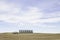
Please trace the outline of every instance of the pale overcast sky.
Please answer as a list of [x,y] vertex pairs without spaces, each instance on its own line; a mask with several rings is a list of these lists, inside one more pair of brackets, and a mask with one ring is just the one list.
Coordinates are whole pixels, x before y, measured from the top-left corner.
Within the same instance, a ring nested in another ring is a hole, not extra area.
[[0,0],[0,32],[5,32],[18,31],[19,29],[22,30],[26,30],[24,29],[29,30],[34,30],[34,32],[39,32],[40,34],[40,32],[44,33],[42,32],[47,33],[60,33],[60,0]]

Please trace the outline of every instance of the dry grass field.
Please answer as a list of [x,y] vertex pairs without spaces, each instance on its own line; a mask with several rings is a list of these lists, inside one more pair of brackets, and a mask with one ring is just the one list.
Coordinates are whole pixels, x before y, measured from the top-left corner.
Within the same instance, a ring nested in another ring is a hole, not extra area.
[[10,34],[7,33],[5,34],[0,34],[0,40],[19,40],[18,35],[16,34],[12,34],[8,33]]
[[60,34],[19,34],[19,36],[20,40],[60,40]]
[[0,34],[0,40],[60,40],[60,34]]

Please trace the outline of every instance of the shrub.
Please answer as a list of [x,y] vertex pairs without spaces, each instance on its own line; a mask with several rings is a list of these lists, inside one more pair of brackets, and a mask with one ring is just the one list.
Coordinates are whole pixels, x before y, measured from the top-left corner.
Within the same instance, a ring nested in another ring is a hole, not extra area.
[[13,32],[13,34],[18,34],[18,32]]

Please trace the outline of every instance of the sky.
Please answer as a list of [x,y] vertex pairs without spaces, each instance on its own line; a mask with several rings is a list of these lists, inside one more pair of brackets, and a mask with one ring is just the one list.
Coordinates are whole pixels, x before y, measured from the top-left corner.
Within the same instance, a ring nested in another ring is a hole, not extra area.
[[0,32],[15,32],[21,30],[32,30],[36,33],[60,33],[60,0],[0,0]]

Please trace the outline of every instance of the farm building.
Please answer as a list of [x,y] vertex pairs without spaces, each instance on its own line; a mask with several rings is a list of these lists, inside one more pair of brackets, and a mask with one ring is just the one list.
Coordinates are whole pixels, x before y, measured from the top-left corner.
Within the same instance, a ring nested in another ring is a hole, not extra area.
[[33,30],[19,30],[19,33],[33,33]]

